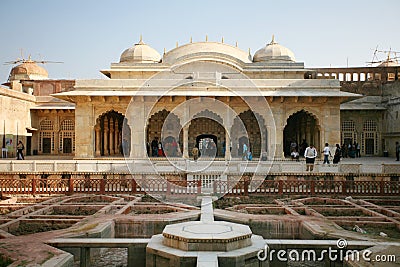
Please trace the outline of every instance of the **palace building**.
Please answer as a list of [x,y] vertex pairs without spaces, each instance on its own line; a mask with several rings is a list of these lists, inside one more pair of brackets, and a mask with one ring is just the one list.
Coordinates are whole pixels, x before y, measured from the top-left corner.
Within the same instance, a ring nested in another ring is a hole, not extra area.
[[3,138],[3,150],[7,150],[8,156],[15,156],[15,145],[18,139],[26,143],[26,154],[70,155],[79,158],[120,157],[124,154],[133,158],[141,158],[152,153],[151,142],[157,137],[161,141],[165,155],[175,157],[192,157],[192,148],[210,144],[216,157],[221,158],[242,157],[243,145],[247,145],[255,158],[280,159],[289,155],[291,142],[300,143],[304,140],[321,150],[326,142],[333,146],[337,143],[360,142],[362,155],[383,155],[384,151],[394,156],[394,143],[400,136],[400,128],[394,122],[399,118],[398,65],[363,68],[333,68],[309,69],[301,62],[297,62],[292,51],[273,40],[253,54],[223,42],[191,42],[166,51],[162,55],[141,40],[123,52],[118,63],[112,63],[109,69],[101,70],[107,79],[73,80],[61,80],[49,79],[47,71],[29,59],[12,69],[8,81],[0,89],[1,111],[0,134]]

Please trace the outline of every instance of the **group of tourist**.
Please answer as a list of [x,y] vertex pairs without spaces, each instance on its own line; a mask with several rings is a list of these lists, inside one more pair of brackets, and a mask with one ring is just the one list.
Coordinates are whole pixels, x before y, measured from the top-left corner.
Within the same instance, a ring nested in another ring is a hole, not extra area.
[[[302,143],[299,148],[295,141],[291,141],[290,146],[291,154],[291,159],[294,160],[299,161],[300,155],[304,155],[306,162],[306,171],[312,171],[314,167],[315,160],[318,154],[317,150],[313,144],[308,145],[304,138]],[[329,160],[332,155],[328,143],[325,143],[325,146],[322,151],[324,158],[323,164],[330,164]],[[341,148],[339,144],[336,144],[336,148],[335,152],[333,156],[333,163],[335,164],[339,163],[340,159],[342,156]]]
[[211,138],[204,138],[200,140],[199,144],[198,144],[201,155],[205,156],[206,157],[215,157],[217,152],[217,146],[213,139]]
[[360,145],[356,142],[353,143],[349,142],[351,143],[343,143],[341,147],[342,155],[343,158],[348,158],[346,157],[353,158],[361,157],[360,150],[361,152],[361,148]]
[[[307,147],[304,153],[304,157],[306,158],[306,171],[313,171],[313,167],[314,165],[315,159],[317,156],[317,152],[316,148],[312,145],[309,145],[311,146]],[[332,155],[328,143],[325,143],[325,145],[322,151],[324,158],[323,164],[330,164],[329,158],[332,157]],[[342,154],[341,149],[339,144],[336,144],[336,148],[333,157],[333,164],[338,164],[340,160]]]
[[[159,141],[158,137],[154,137],[150,145],[151,151],[151,156],[154,157],[163,157],[165,156],[163,148],[162,143],[163,142]],[[149,152],[148,150],[148,154],[150,154],[150,150]],[[149,148],[147,149],[149,150]]]

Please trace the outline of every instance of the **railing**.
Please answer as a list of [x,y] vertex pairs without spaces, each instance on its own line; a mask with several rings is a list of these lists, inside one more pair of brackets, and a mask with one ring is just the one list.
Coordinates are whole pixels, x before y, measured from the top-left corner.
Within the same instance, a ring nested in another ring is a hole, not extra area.
[[249,181],[240,181],[236,183],[229,181],[214,181],[214,194],[221,195],[225,194],[231,196],[265,195],[346,195],[364,195],[375,196],[391,195],[395,196],[400,194],[400,181],[339,181],[317,180],[265,180],[261,182]]
[[[123,178],[117,179],[95,178],[79,178],[71,177],[64,179],[60,178],[54,179],[38,178],[22,179],[0,179],[0,192],[8,194],[65,194],[82,193],[105,194],[125,193],[128,194],[139,194],[150,193],[172,195],[198,195],[202,194],[202,186],[201,181],[195,181],[177,180],[169,181],[162,179],[143,179]],[[364,195],[375,196],[391,195],[396,196],[400,195],[400,181],[354,181],[348,180],[344,181],[324,180],[266,180],[261,181],[257,180],[248,181],[244,180],[238,181],[225,181],[217,180],[213,182],[212,189],[210,193],[214,195],[244,196],[255,195]]]
[[[189,172],[197,170],[202,162],[180,161],[174,165],[166,161],[154,161],[134,160],[129,162],[129,169],[127,163],[123,160],[45,160],[0,160],[0,172],[18,173],[31,172],[39,173],[48,172],[53,172],[57,173],[66,172],[90,172],[113,173],[126,173],[145,174]],[[247,162],[246,161],[231,161],[227,166],[225,161],[216,161],[204,167],[215,174],[252,172],[264,174],[269,173],[306,173],[306,166],[304,162],[281,161],[251,161]],[[346,173],[361,174],[395,174],[400,175],[400,164],[384,163],[367,163],[363,164],[357,163],[345,163],[324,165],[319,162],[315,164],[313,173],[329,173],[342,174]]]

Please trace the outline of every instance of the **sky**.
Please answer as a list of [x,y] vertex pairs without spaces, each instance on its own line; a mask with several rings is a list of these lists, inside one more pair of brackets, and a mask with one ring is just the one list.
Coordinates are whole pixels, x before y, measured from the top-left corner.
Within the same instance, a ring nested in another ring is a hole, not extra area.
[[[80,79],[105,78],[98,70],[109,68],[111,63],[118,62],[121,54],[124,50],[138,42],[141,34],[145,43],[149,44],[161,54],[174,48],[177,42],[181,44],[188,43],[191,37],[196,41],[204,41],[207,34],[209,41],[219,41],[224,37],[224,42],[234,45],[237,41],[240,48],[253,54],[272,40],[270,36],[275,35],[275,41],[287,47],[294,52],[297,61],[304,62],[306,67],[325,67],[366,66],[366,62],[372,61],[374,49],[400,51],[400,17],[397,13],[400,9],[400,1],[396,0],[367,1],[359,0],[313,1],[277,0],[273,1],[265,0],[206,0],[200,1],[180,0],[144,0],[140,1],[126,0],[0,0],[0,83],[6,82],[12,66],[3,63],[21,58],[21,51],[24,58],[31,57],[36,60],[61,61],[63,64],[49,63],[44,65],[52,79]],[[380,59],[386,58],[384,53],[377,53]]]

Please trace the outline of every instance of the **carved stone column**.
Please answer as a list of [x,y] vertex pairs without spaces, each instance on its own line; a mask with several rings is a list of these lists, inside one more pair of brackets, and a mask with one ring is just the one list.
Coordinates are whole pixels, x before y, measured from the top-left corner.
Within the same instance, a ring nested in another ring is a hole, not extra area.
[[115,129],[114,134],[115,150],[115,154],[120,154],[120,148],[119,131],[119,127],[118,120],[115,120]]
[[225,158],[226,160],[230,160],[231,158],[231,152],[230,148],[231,146],[231,142],[230,135],[228,130],[226,130],[225,133]]
[[95,156],[97,157],[101,156],[101,130],[100,123],[98,122],[95,127]]
[[109,128],[110,134],[109,132],[110,144],[110,155],[114,155],[115,154],[114,133],[114,120],[111,116],[110,120],[109,125],[110,123],[110,130]]
[[104,148],[104,155],[107,156],[109,155],[109,146],[108,142],[109,136],[109,132],[108,119],[105,115],[104,120],[104,140],[103,144]]
[[189,143],[188,139],[189,137],[189,133],[188,135],[190,123],[183,127],[183,158],[189,158]]
[[263,125],[262,127],[265,129],[260,129],[261,131],[260,130],[261,136],[261,146],[260,157],[261,157],[263,153],[267,151],[267,141],[268,135],[267,137],[268,133],[266,127]]

